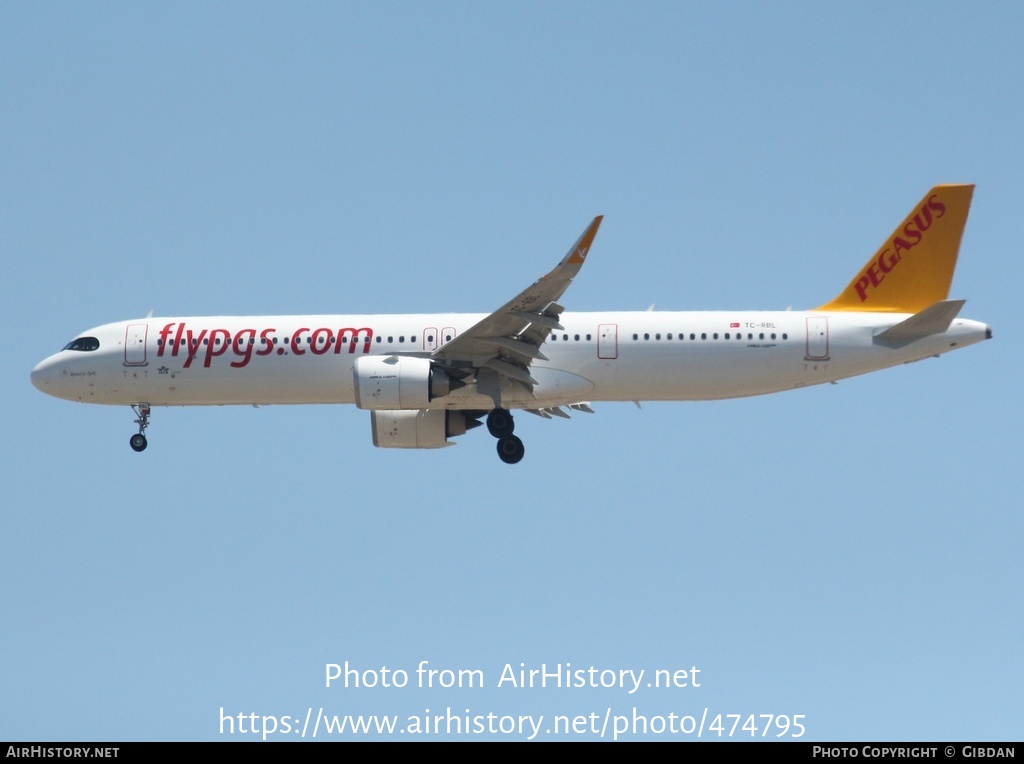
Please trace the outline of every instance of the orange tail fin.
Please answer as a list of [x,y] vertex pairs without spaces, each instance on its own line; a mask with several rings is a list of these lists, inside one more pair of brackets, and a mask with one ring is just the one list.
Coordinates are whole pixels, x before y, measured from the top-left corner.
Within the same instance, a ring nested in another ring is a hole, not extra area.
[[816,309],[823,311],[859,311],[917,313],[935,303],[947,299],[974,189],[973,185],[950,184],[933,187],[853,279],[843,292],[830,302]]

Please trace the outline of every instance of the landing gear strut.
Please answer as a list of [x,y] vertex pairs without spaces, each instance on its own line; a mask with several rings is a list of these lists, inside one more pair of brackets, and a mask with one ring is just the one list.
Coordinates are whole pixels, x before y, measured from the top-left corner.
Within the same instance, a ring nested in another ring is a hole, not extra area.
[[133,405],[131,407],[137,417],[134,421],[139,425],[139,432],[131,437],[129,441],[131,447],[135,452],[140,452],[146,449],[148,442],[144,433],[149,424],[149,419],[151,411],[149,404],[141,403],[137,406]]
[[508,411],[497,407],[489,413],[486,422],[488,430],[492,436],[498,439],[497,446],[498,457],[505,463],[510,464],[519,463],[525,454],[525,448],[521,440],[516,436],[512,434],[514,430],[514,420],[512,414]]

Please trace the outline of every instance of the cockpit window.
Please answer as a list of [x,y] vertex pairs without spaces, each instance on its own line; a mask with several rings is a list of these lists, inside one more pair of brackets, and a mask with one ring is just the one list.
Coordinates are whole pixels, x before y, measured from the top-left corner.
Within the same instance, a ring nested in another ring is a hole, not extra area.
[[93,351],[98,349],[100,345],[99,340],[93,337],[80,337],[70,342],[63,348],[64,350],[87,351]]

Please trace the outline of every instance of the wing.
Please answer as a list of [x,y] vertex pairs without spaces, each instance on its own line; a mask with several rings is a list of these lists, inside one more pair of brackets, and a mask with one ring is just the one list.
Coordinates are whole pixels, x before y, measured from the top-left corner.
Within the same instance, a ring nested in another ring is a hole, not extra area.
[[583,265],[604,216],[597,216],[557,266],[503,306],[432,353],[432,357],[458,376],[467,376],[486,369],[527,387],[531,392],[537,383],[530,374],[529,367],[534,360],[548,360],[539,349],[552,330],[563,329],[558,320],[564,308],[557,303]]

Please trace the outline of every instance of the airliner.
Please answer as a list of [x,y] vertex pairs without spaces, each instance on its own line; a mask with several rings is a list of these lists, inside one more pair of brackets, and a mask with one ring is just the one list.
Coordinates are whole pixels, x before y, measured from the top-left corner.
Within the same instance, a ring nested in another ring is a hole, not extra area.
[[102,325],[82,333],[31,371],[31,382],[42,392],[72,401],[131,406],[139,430],[129,438],[132,450],[143,452],[153,407],[197,405],[352,404],[369,412],[373,445],[385,448],[438,448],[485,422],[502,462],[513,464],[524,458],[524,444],[514,433],[513,411],[568,419],[570,411],[591,413],[594,401],[694,401],[761,395],[830,382],[939,355],[993,337],[989,325],[958,317],[965,301],[948,298],[974,185],[950,184],[933,187],[835,299],[809,311],[567,312],[559,302],[587,259],[603,217],[596,217],[556,267],[491,314],[421,314],[179,317],[137,319]]

